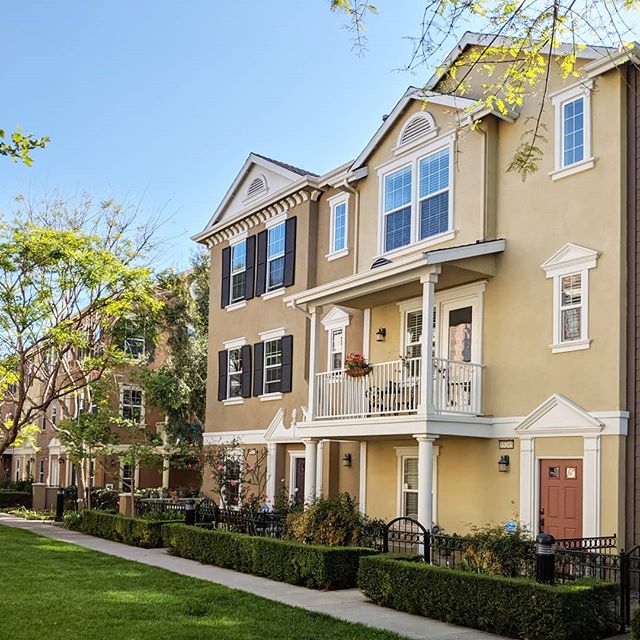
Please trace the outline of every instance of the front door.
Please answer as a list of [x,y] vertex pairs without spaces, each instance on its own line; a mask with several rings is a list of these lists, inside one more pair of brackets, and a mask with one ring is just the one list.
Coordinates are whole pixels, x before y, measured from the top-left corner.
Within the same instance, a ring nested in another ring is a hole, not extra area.
[[583,472],[581,459],[546,459],[540,461],[540,498],[539,531],[551,534],[557,539],[582,537],[582,520]]
[[297,457],[294,459],[295,465],[294,481],[295,485],[293,489],[296,503],[300,504],[304,504],[305,488],[305,457]]

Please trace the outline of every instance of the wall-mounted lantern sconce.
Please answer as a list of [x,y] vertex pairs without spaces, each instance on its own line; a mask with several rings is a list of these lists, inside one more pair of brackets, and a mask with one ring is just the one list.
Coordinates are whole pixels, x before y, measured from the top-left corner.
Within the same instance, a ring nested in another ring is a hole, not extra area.
[[386,328],[379,328],[376,334],[376,341],[379,342],[384,342],[386,337]]
[[342,462],[343,466],[347,467],[351,467],[352,463],[352,457],[351,453],[345,453],[345,454],[342,459]]
[[60,465],[64,464],[65,460],[62,458],[58,458],[58,464]]
[[498,466],[499,472],[507,472],[509,471],[510,459],[509,455],[502,455],[499,460],[498,462]]

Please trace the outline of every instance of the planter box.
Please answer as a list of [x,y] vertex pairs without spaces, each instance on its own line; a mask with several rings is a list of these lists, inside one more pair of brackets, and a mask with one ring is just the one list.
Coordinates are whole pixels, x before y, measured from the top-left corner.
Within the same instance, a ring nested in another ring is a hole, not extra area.
[[529,640],[595,640],[616,634],[616,605],[618,585],[595,581],[577,581],[571,584],[557,585],[542,585],[527,579],[507,578],[471,573],[404,560],[388,556],[361,558],[358,585],[364,594],[377,604],[418,615],[515,638],[525,638]]
[[352,547],[327,547],[217,530],[210,530],[192,526],[170,524],[163,527],[163,539],[170,553],[174,555],[279,581],[315,589],[334,590],[356,587],[359,561],[362,556],[378,553],[371,549]]

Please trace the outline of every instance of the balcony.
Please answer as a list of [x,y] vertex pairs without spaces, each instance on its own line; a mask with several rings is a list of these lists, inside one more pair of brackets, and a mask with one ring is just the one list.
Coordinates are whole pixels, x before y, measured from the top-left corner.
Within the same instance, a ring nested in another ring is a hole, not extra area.
[[[406,358],[372,365],[369,374],[359,377],[351,377],[343,370],[318,373],[315,378],[316,406],[313,419],[318,420],[343,419],[361,419],[371,417],[412,415],[427,413],[422,397],[424,387],[422,383],[423,369],[422,358]],[[436,413],[445,413],[475,416],[481,414],[481,397],[482,365],[439,358],[433,358],[433,378],[431,388],[431,410]]]

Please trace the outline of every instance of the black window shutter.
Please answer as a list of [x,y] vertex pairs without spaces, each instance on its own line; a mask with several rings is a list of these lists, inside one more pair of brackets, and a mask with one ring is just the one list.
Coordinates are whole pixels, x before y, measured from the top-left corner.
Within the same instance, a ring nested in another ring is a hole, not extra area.
[[247,238],[246,243],[246,271],[245,294],[245,299],[248,300],[254,297],[255,262],[256,244],[256,237],[254,235]]
[[287,219],[285,228],[286,232],[285,239],[284,279],[284,286],[288,287],[293,285],[295,280],[296,242],[296,230],[297,220],[295,216]]
[[264,365],[264,344],[261,342],[257,342],[254,346],[253,354],[254,358],[253,381],[253,396],[260,396],[263,392],[263,381],[264,373],[263,369]]
[[226,350],[218,352],[218,357],[219,367],[218,371],[219,375],[218,382],[218,400],[225,400],[227,396],[227,384],[228,362],[228,354]]
[[251,376],[252,372],[251,361],[251,345],[245,345],[241,347],[242,367],[242,397],[247,398],[251,397]]
[[288,335],[282,337],[282,362],[281,385],[281,389],[282,393],[288,393],[292,391],[292,374],[293,352],[293,335]]
[[230,299],[230,282],[231,260],[231,247],[225,247],[222,252],[222,272],[221,295],[221,307],[223,308],[229,305]]
[[256,275],[255,296],[261,296],[266,292],[267,266],[267,247],[268,231],[264,230],[259,233],[257,237],[257,256]]

